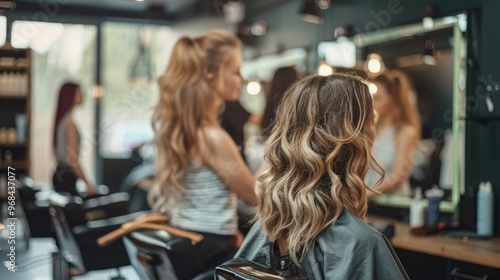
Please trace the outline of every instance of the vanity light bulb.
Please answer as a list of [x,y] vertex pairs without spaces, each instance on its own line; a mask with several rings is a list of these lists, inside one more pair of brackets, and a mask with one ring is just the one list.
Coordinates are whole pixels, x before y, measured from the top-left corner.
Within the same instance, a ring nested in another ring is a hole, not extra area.
[[318,70],[318,74],[322,76],[328,76],[333,74],[333,68],[329,65],[324,62],[322,62],[319,67]]
[[375,95],[373,94],[377,93],[378,89],[376,85],[373,83],[369,83],[369,86],[368,84],[370,94]]
[[380,61],[376,59],[370,59],[368,63],[368,70],[372,73],[378,73],[380,72],[382,67]]
[[247,90],[248,94],[252,95],[256,95],[260,92],[261,88],[260,83],[256,81],[250,81],[247,86]]

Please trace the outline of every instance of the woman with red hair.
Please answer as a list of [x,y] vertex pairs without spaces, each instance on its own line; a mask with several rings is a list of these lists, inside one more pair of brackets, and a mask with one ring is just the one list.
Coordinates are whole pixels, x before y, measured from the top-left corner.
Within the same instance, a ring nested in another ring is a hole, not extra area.
[[53,181],[54,187],[57,192],[67,192],[74,196],[80,196],[76,189],[77,178],[83,180],[87,187],[87,195],[91,195],[95,193],[95,187],[87,178],[84,174],[79,161],[80,135],[71,115],[74,107],[82,103],[83,99],[80,86],[74,83],[64,83],[60,89],[54,125],[53,138],[53,147],[57,162],[57,167],[53,177]]

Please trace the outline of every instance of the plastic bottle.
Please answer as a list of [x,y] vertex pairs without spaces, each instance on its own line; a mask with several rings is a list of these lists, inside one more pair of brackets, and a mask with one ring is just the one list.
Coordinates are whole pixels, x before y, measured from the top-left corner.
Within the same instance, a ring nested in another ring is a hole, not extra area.
[[418,228],[424,226],[425,222],[424,218],[425,216],[425,207],[422,193],[422,189],[419,187],[415,189],[415,194],[410,206],[410,228]]
[[437,226],[437,225],[439,221],[439,205],[443,197],[444,193],[444,191],[435,185],[430,189],[425,191],[425,195],[427,199],[428,204],[427,207],[427,225],[430,226]]
[[493,195],[491,182],[480,183],[477,199],[477,234],[481,236],[493,236]]

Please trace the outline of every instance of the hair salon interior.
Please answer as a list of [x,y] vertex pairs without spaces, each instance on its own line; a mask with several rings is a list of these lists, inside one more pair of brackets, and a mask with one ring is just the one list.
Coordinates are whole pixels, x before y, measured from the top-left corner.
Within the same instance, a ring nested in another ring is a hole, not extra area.
[[[155,179],[152,115],[160,93],[158,79],[164,73],[175,43],[182,36],[198,36],[214,29],[221,29],[237,36],[243,44],[241,74],[244,80],[239,97],[240,106],[225,117],[238,120],[235,139],[252,171],[262,154],[261,127],[258,123],[265,111],[273,76],[279,68],[294,68],[301,78],[312,74],[353,73],[376,81],[379,73],[391,70],[402,71],[411,86],[419,120],[420,141],[413,157],[408,194],[381,196],[369,201],[368,223],[387,236],[410,279],[500,279],[500,67],[499,1],[491,0],[123,0],[20,0],[0,2],[0,261],[0,279],[213,279],[213,271],[202,272],[190,255],[169,252],[170,245],[158,244],[161,236],[146,237],[129,232],[113,241],[97,243],[99,238],[119,229],[121,225],[150,209],[146,199],[148,187]],[[59,91],[79,84],[81,103],[72,114],[79,131],[79,163],[97,196],[85,197],[85,182],[77,180],[77,194],[60,193],[54,188],[53,177],[56,164],[54,139],[59,136],[53,125],[60,111]],[[245,223],[252,214],[242,206],[240,228],[244,235],[249,230]],[[370,84],[370,92],[377,92],[376,82]]]

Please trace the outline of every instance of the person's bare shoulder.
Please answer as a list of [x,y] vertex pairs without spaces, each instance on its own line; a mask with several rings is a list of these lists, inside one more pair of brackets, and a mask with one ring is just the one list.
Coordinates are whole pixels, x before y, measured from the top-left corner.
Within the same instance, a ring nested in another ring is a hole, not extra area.
[[231,138],[230,137],[226,131],[220,127],[216,127],[212,126],[210,127],[206,127],[202,129],[202,133],[206,136],[207,141],[215,148],[223,147],[227,148],[232,142]]
[[414,127],[410,125],[403,125],[400,129],[397,136],[395,140],[396,147],[399,147],[399,149],[406,149],[410,148],[410,150],[414,149],[410,147],[416,147],[416,146],[420,139],[420,137],[418,134],[418,130]]
[[403,125],[400,132],[402,136],[414,138],[416,138],[418,137],[417,133],[417,129],[414,126],[410,125]]

